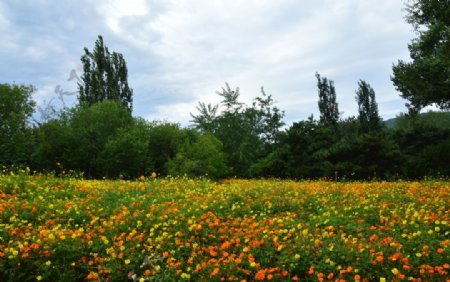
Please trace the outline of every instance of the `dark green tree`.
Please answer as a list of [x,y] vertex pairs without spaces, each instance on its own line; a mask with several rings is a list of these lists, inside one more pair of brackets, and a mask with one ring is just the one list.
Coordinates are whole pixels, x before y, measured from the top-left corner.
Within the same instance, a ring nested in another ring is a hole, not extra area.
[[222,150],[222,143],[210,133],[198,135],[196,134],[191,135],[190,140],[181,146],[173,159],[169,160],[167,165],[169,174],[183,176],[181,175],[186,175],[190,177],[194,177],[205,176],[217,179],[227,175],[227,170],[225,156]]
[[35,89],[33,86],[11,84],[0,84],[0,163],[9,164],[23,164],[29,162],[32,150],[33,141],[31,128],[28,120],[34,111],[35,103],[32,99],[31,96]]
[[380,129],[381,123],[381,119],[378,113],[378,106],[375,99],[375,92],[371,86],[363,80],[358,81],[358,89],[356,92],[356,100],[358,104],[358,119],[360,124],[360,128],[362,132],[376,131]]
[[66,164],[67,160],[70,156],[70,148],[73,140],[72,135],[72,130],[69,124],[68,116],[60,116],[59,118],[50,120],[40,125],[35,133],[37,140],[37,144],[36,149],[33,155],[34,165],[35,163],[35,169],[43,171],[53,171],[58,172],[63,168],[62,164]]
[[79,90],[79,100],[80,104],[89,106],[101,101],[108,100],[115,100],[132,112],[132,97],[133,91],[128,84],[128,73],[127,66],[122,54],[114,52],[110,53],[108,49],[104,44],[102,36],[98,36],[92,53],[85,47],[84,49],[85,53],[81,58],[83,65],[84,72],[81,78],[84,82],[78,84]]
[[418,115],[413,118],[407,115],[403,115],[398,117],[393,129],[395,140],[399,145],[401,149],[402,161],[401,172],[403,177],[415,179],[426,176],[439,177],[450,177],[450,166],[448,165],[450,161],[450,112],[431,112]]
[[151,125],[146,121],[140,118],[134,118],[131,126],[120,127],[117,132],[105,144],[99,156],[99,162],[101,170],[101,175],[110,178],[116,178],[135,179],[141,176],[150,175],[154,168],[154,162],[150,151],[157,149],[150,146]]
[[169,161],[175,157],[180,147],[191,138],[189,138],[190,131],[181,129],[180,124],[163,122],[154,122],[150,124],[149,139],[149,154],[152,164],[152,170],[159,175],[165,175],[169,174],[167,165]]
[[321,78],[320,74],[316,73],[319,98],[318,104],[320,112],[320,123],[323,125],[336,125],[339,119],[339,115],[338,104],[336,101],[336,94],[334,85],[333,81],[326,78]]
[[412,24],[418,34],[418,38],[414,39],[408,46],[412,62],[407,62],[399,60],[397,64],[393,66],[393,76],[391,79],[402,97],[409,101],[407,105],[412,111],[418,111],[425,106],[434,104],[438,106],[442,109],[450,109],[450,4],[448,0],[415,0],[406,7],[408,14],[406,18],[408,23]]
[[329,149],[329,159],[333,165],[333,169],[338,172],[339,178],[350,179],[370,179],[374,178],[389,179],[393,179],[400,171],[400,167],[401,155],[399,147],[394,141],[390,133],[385,130],[381,129],[377,131],[372,131],[365,133],[344,135],[334,144]]
[[336,128],[329,126],[324,126],[314,119],[312,115],[305,121],[295,122],[288,128],[277,149],[279,157],[283,160],[283,162],[277,161],[279,164],[284,162],[284,170],[288,177],[304,179],[309,178],[332,177],[333,169],[331,162],[328,160],[329,156],[329,149],[336,140]]
[[251,166],[266,156],[269,152],[271,147],[276,141],[279,130],[283,124],[282,119],[284,113],[274,106],[274,101],[271,95],[267,95],[261,88],[262,96],[255,98],[251,108],[238,100],[240,96],[239,87],[234,90],[227,84],[221,91],[216,93],[223,98],[220,104],[223,108],[222,112],[218,114],[219,105],[215,106],[207,105],[200,103],[198,108],[199,114],[195,115],[190,114],[193,118],[194,126],[202,132],[210,132],[223,143],[223,148],[229,169],[229,173],[234,176],[249,177]]
[[79,107],[74,109],[69,123],[71,131],[71,140],[66,159],[64,164],[67,168],[84,172],[87,177],[99,178],[104,176],[104,167],[105,161],[103,152],[107,143],[116,137],[122,128],[129,128],[132,124],[133,120],[128,110],[120,105],[117,101],[110,101],[106,100],[95,104],[90,107]]

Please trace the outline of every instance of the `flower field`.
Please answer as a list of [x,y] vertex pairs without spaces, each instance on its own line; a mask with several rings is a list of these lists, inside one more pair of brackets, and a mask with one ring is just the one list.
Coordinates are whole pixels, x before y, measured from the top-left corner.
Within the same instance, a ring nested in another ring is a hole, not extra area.
[[301,182],[270,180],[228,180],[218,183],[202,180],[149,178],[138,181],[92,181],[39,175],[35,176],[9,174],[0,176],[0,281],[177,281],[181,280],[202,281],[253,281],[257,280],[296,281],[450,281],[450,183],[435,181],[413,182],[336,183],[330,182]]

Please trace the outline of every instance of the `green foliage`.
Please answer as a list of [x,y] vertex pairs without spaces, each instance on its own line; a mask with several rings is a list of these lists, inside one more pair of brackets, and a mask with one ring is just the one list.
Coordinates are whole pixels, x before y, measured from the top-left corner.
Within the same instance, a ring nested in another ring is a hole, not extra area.
[[359,113],[358,118],[360,125],[360,129],[362,132],[379,131],[382,125],[380,117],[378,113],[378,106],[375,99],[375,92],[369,84],[362,80],[361,79],[358,83],[359,88],[356,92],[356,100],[358,104],[358,111]]
[[29,163],[34,144],[30,125],[28,121],[34,111],[35,103],[32,99],[31,96],[35,89],[33,86],[11,84],[0,84],[0,164],[20,164]]
[[356,135],[348,135],[343,137],[335,144],[331,148],[330,159],[333,163],[334,170],[338,172],[339,177],[346,179],[370,179],[374,178],[391,179],[396,178],[400,174],[401,154],[398,145],[392,140],[392,136],[387,132],[383,130],[373,131]]
[[168,161],[167,165],[169,174],[181,176],[186,175],[190,177],[207,176],[216,179],[224,177],[227,173],[225,157],[222,151],[222,143],[210,133],[206,133],[197,137],[193,140],[182,145],[174,158]]
[[66,167],[73,169],[78,169],[82,171],[89,177],[101,177],[102,165],[105,161],[102,157],[102,152],[109,141],[117,136],[121,128],[129,127],[132,123],[132,118],[129,111],[114,101],[103,101],[88,108],[82,107],[74,109],[70,122],[71,132],[71,139],[68,150],[69,154],[66,161]]
[[153,165],[152,170],[158,174],[163,175],[169,174],[167,166],[168,161],[176,157],[177,151],[183,144],[189,140],[188,131],[185,131],[180,128],[179,124],[162,122],[154,122],[149,125],[149,149],[148,153]]
[[397,65],[393,65],[393,75],[392,80],[397,89],[401,92],[401,96],[409,101],[408,107],[416,111],[428,105],[435,104],[443,109],[450,109],[450,98],[449,94],[450,84],[450,6],[447,0],[415,0],[407,6],[408,15],[406,20],[413,25],[419,36],[408,45],[412,62],[405,62],[400,60]]
[[132,124],[129,126],[119,128],[115,136],[107,141],[100,155],[100,160],[102,171],[102,175],[109,178],[119,178],[134,179],[143,175],[150,175],[153,170],[153,161],[151,157],[149,143],[150,143],[151,127],[147,122],[141,119],[134,119]]
[[37,146],[33,156],[34,165],[35,169],[59,172],[61,168],[61,162],[65,162],[70,155],[69,147],[72,141],[72,129],[66,120],[61,118],[59,119],[49,120],[49,121],[39,126],[35,133],[37,141]]
[[297,178],[318,178],[332,175],[332,165],[328,159],[330,146],[337,140],[338,135],[335,128],[323,125],[319,122],[314,120],[312,116],[307,120],[294,123],[287,131],[287,135],[284,141],[288,147],[287,154],[288,163],[287,167],[288,175]]
[[399,118],[395,131],[395,138],[400,147],[403,158],[402,174],[409,178],[420,178],[424,176],[443,177],[450,177],[450,168],[448,164],[450,161],[450,128],[443,123],[439,127],[439,123],[433,123],[434,117],[445,116],[437,113],[434,114],[421,115],[413,117],[404,116]]
[[339,119],[339,114],[338,105],[336,101],[336,94],[334,85],[333,81],[326,78],[321,78],[320,74],[316,73],[316,77],[318,81],[317,85],[318,87],[319,100],[318,104],[320,112],[320,122],[325,125],[336,125]]
[[247,177],[251,174],[250,169],[252,165],[267,156],[270,152],[273,145],[277,140],[277,136],[281,127],[284,124],[282,120],[284,113],[274,106],[274,101],[271,95],[267,95],[261,87],[261,97],[255,98],[251,107],[250,107],[239,101],[239,88],[232,90],[228,84],[221,91],[216,93],[224,99],[220,103],[224,108],[220,115],[216,115],[220,105],[215,106],[207,105],[200,103],[198,109],[199,115],[191,115],[196,128],[203,132],[207,132],[211,133],[223,143],[223,150],[225,154],[230,175],[243,177]]
[[80,104],[89,106],[104,100],[115,100],[132,112],[132,97],[133,91],[128,84],[128,72],[125,60],[122,54],[114,52],[111,54],[106,46],[104,45],[102,36],[98,36],[92,53],[86,48],[84,48],[85,53],[81,58],[83,65],[84,72],[81,78],[84,82],[78,84],[79,90],[79,100]]

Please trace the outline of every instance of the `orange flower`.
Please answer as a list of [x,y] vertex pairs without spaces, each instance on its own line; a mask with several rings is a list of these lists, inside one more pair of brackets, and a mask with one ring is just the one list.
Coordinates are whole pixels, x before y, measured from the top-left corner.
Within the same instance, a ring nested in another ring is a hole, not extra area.
[[347,272],[350,273],[353,271],[353,267],[349,266],[347,268]]
[[165,258],[169,257],[169,252],[165,251],[164,253],[163,251],[163,257]]
[[357,274],[354,276],[354,280],[356,281],[360,281],[361,280],[361,276]]
[[322,273],[318,273],[317,276],[318,280],[320,281],[324,281],[324,276],[326,276]]
[[376,261],[382,263],[384,260],[383,256],[380,255],[376,257]]
[[212,277],[218,274],[219,272],[219,268],[214,268],[214,269],[210,275],[210,277]]
[[227,240],[226,242],[225,242],[221,245],[221,249],[224,250],[228,249],[231,245]]
[[259,270],[255,276],[255,279],[258,280],[264,280],[265,278],[265,270]]
[[389,258],[393,261],[394,261],[398,260],[401,256],[399,253],[395,253]]
[[94,272],[91,271],[91,273],[90,271],[86,278],[88,280],[97,280],[99,277],[98,273]]
[[216,257],[218,254],[212,247],[209,251],[209,252],[212,257]]

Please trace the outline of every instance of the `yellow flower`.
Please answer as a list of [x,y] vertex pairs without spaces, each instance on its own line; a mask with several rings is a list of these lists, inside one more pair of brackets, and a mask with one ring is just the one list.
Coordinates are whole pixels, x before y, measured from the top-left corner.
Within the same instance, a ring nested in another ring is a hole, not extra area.
[[190,279],[190,274],[184,273],[182,273],[181,276],[182,279]]
[[301,257],[300,254],[295,254],[294,258],[297,259],[299,259]]
[[130,262],[130,259],[127,259],[123,262],[127,265],[130,264],[131,260]]
[[45,264],[46,266],[50,266],[51,265],[51,261],[49,259]]
[[380,277],[380,282],[386,282],[386,278],[382,277]]
[[397,275],[399,271],[398,270],[397,268],[394,268],[390,271],[395,275]]
[[36,277],[36,280],[40,281],[44,278],[40,275]]

